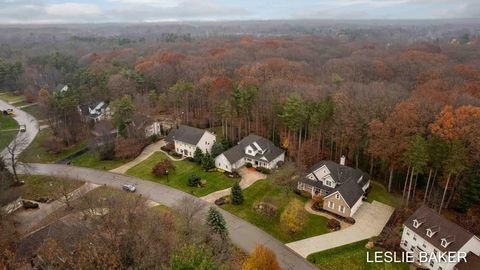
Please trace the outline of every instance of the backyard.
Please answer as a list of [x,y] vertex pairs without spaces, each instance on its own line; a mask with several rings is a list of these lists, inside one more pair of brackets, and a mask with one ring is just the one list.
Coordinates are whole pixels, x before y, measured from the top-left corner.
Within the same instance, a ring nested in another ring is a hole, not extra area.
[[10,116],[4,116],[2,113],[0,116],[0,151],[7,147],[10,142],[14,139],[18,132],[16,129],[20,128],[19,127],[18,123]]
[[397,208],[401,206],[402,200],[400,196],[394,193],[389,193],[387,190],[382,184],[375,181],[371,181],[370,184],[371,187],[366,201],[371,202],[375,200],[391,206]]
[[[280,216],[285,207],[290,204],[293,200],[297,199],[305,203],[307,199],[296,194],[288,188],[277,185],[270,179],[258,181],[243,192],[245,199],[242,205],[235,205],[229,204],[221,206],[226,210],[246,220],[267,232],[282,242],[286,243],[318,235],[324,234],[330,231],[326,228],[327,219],[323,217],[310,214],[305,211],[306,217],[306,221],[302,229],[298,232],[294,234],[288,233],[281,225]],[[259,202],[267,202],[277,207],[277,212],[274,217],[270,217],[259,214],[253,207]]]
[[[173,172],[171,171],[168,176],[156,177],[152,172],[152,168],[160,161],[168,158],[164,153],[156,152],[146,160],[139,164],[128,170],[126,174],[167,185],[181,190],[199,197],[206,195],[212,192],[228,188],[234,184],[235,179],[231,179],[219,172],[205,172],[198,164],[186,160],[180,161],[172,161],[176,168]],[[187,185],[188,179],[191,174],[197,174],[201,179],[205,179],[207,182],[205,187],[191,187]]]
[[[371,263],[367,262],[367,252],[372,253],[378,249],[366,249],[365,246],[369,240],[365,240],[324,251],[312,254],[307,257],[307,260],[316,265],[319,269],[326,270],[348,269],[351,270],[408,270],[409,268],[408,264],[402,263]],[[373,259],[373,254],[369,257]]]
[[132,159],[128,160],[101,160],[98,154],[94,152],[90,151],[87,152],[77,157],[71,161],[71,164],[76,166],[92,168],[94,169],[109,170],[116,168],[130,161]]

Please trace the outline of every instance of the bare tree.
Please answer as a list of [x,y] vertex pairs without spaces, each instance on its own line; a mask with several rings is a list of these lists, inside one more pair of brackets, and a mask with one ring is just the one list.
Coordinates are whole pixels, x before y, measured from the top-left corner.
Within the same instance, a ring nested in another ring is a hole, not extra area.
[[184,197],[179,203],[179,204],[175,206],[175,209],[178,214],[180,224],[183,228],[185,235],[189,236],[193,234],[196,230],[194,229],[201,227],[199,220],[200,214],[204,208],[204,206],[201,201],[191,197]]
[[21,183],[18,177],[18,171],[21,170],[25,174],[28,170],[28,165],[19,161],[17,156],[27,147],[29,143],[28,138],[24,135],[20,135],[15,137],[13,141],[8,145],[6,149],[8,153],[8,159],[6,162],[10,167],[14,177],[15,184],[19,184]]

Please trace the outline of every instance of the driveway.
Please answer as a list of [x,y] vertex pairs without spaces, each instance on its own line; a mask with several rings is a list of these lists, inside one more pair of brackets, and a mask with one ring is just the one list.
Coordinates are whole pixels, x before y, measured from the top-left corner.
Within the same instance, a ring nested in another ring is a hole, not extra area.
[[[240,186],[244,190],[257,181],[262,179],[266,179],[266,175],[258,172],[254,170],[251,170],[245,167],[243,167],[239,169],[238,173],[239,173],[241,177]],[[231,188],[227,188],[227,189],[222,190],[211,193],[201,198],[202,199],[210,203],[214,203],[215,201],[216,200],[222,197],[229,195],[231,192]]]
[[[133,177],[110,172],[72,166],[55,164],[30,164],[29,169],[29,173],[33,174],[54,176],[61,177],[68,179],[76,179],[100,185],[105,185],[118,188],[123,184],[135,184],[137,188],[137,192],[145,197],[168,207],[173,207],[179,203],[184,197],[189,197],[194,199],[201,203],[205,208],[201,211],[206,214],[207,208],[212,205],[205,201],[181,191],[167,186]],[[316,269],[315,267],[291,249],[276,239],[255,226],[222,209],[218,208],[226,220],[232,242],[237,246],[245,251],[250,252],[255,248],[256,244],[262,244],[274,251],[280,264],[283,269]]]
[[149,145],[142,151],[142,153],[133,160],[119,167],[118,167],[111,170],[109,171],[122,174],[124,174],[131,168],[137,165],[147,159],[154,153],[158,151],[161,151],[161,147],[162,147],[166,144],[164,140],[161,140]]
[[393,213],[394,208],[385,204],[375,201],[371,203],[367,202],[363,203],[354,215],[356,222],[354,225],[342,230],[305,239],[285,244],[289,247],[305,258],[310,254],[318,252],[370,238],[379,235],[390,218]]
[[[23,111],[18,109],[4,101],[0,99],[0,110],[2,111],[8,109],[13,109],[14,114],[13,118],[17,121],[19,125],[26,124],[26,131],[18,134],[17,139],[25,140],[25,143],[22,143],[21,147],[18,147],[16,153],[17,157],[22,151],[26,149],[35,138],[38,132],[39,125],[37,121],[34,117]],[[9,160],[9,154],[7,149],[1,149],[0,155],[8,165],[10,161]]]

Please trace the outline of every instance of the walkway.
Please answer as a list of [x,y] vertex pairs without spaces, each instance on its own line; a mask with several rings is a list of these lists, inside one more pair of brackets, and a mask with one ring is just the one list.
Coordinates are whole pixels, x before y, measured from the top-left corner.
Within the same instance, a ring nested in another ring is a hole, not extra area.
[[160,148],[164,146],[165,145],[165,141],[164,140],[160,140],[155,143],[148,145],[142,152],[142,153],[133,160],[118,167],[111,170],[109,171],[121,174],[125,174],[129,169],[137,165],[147,159],[153,154],[158,151],[160,151]]
[[[240,168],[238,172],[241,176],[240,186],[242,189],[246,189],[257,181],[262,179],[266,179],[266,175],[253,170],[249,170],[248,168],[244,167]],[[232,188],[229,188],[222,190],[211,193],[201,198],[202,199],[210,203],[213,203],[218,199],[225,196],[230,195],[231,189]]]
[[367,239],[379,235],[390,218],[393,213],[394,208],[379,202],[375,201],[371,203],[364,202],[354,215],[356,222],[355,224],[343,230],[338,231],[293,242],[286,244],[289,247],[305,258],[310,254],[352,243]]
[[305,205],[305,207],[304,207],[307,212],[311,214],[324,217],[328,219],[335,219],[340,222],[341,228],[342,230],[351,226],[353,225],[342,220],[337,218],[334,216],[324,212],[316,211],[312,209],[312,202],[310,199]]
[[[164,185],[134,177],[119,174],[105,171],[91,169],[65,165],[51,164],[30,164],[29,172],[33,174],[55,176],[70,179],[76,179],[101,185],[105,185],[120,189],[122,184],[135,184],[137,188],[137,192],[145,197],[168,207],[174,207],[186,197],[192,198],[204,206],[202,212],[205,213],[211,204],[184,192]],[[218,208],[226,220],[230,238],[234,244],[243,250],[249,252],[253,250],[257,244],[263,244],[275,253],[282,268],[287,270],[294,269],[316,269],[315,267],[288,247],[276,239],[255,226],[228,212],[222,209]]]

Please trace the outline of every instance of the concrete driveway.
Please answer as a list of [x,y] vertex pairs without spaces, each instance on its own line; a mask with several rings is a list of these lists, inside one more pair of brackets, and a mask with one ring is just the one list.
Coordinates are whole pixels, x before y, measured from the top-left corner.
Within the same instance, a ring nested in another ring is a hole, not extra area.
[[379,235],[390,218],[393,213],[394,208],[385,204],[375,201],[371,203],[367,202],[363,203],[354,215],[356,222],[355,224],[345,229],[293,242],[286,244],[289,247],[305,258],[310,254],[318,252],[367,239]]
[[[266,179],[266,175],[258,172],[254,170],[251,170],[245,167],[241,167],[238,171],[241,177],[240,186],[244,190],[257,181],[262,179]],[[211,193],[201,198],[202,199],[208,202],[213,203],[218,199],[225,196],[229,195],[231,192],[231,188],[227,188],[227,189],[222,190]]]
[[142,153],[133,160],[119,167],[118,167],[111,170],[109,171],[122,174],[124,174],[131,168],[137,165],[147,159],[157,151],[161,151],[161,147],[163,147],[167,143],[163,140],[161,140],[149,145],[142,151]]
[[[194,196],[173,188],[153,182],[130,176],[104,171],[65,165],[53,164],[29,164],[29,173],[39,175],[44,175],[60,177],[68,179],[76,179],[101,185],[106,185],[116,188],[120,188],[122,184],[135,184],[137,188],[137,192],[149,199],[169,207],[174,207],[185,197],[189,197],[196,200],[204,206],[202,212],[205,213],[211,204],[201,199]],[[251,252],[257,244],[261,244],[272,250],[276,255],[282,269],[317,269],[311,264],[291,249],[276,239],[255,226],[228,212],[222,209],[218,208],[226,220],[230,238],[235,245],[247,252]]]

